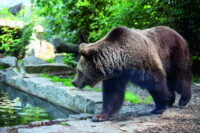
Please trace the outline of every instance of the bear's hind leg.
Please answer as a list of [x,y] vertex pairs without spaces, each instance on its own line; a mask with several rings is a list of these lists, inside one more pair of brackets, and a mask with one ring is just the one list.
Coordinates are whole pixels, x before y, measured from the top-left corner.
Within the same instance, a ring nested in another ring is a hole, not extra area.
[[173,68],[176,70],[174,70],[169,74],[168,79],[168,86],[170,90],[175,91],[181,95],[181,97],[179,101],[179,106],[184,106],[190,101],[192,93],[191,95],[191,76],[192,78],[190,68],[187,69],[183,67],[184,68],[180,67],[182,66],[178,67],[177,66]]
[[92,118],[92,121],[96,122],[108,120],[113,114],[119,110],[123,102],[125,89],[127,81],[126,82],[126,77],[118,76],[120,77],[116,77],[106,80],[103,81],[103,109],[101,113],[97,115]]
[[[190,101],[191,97],[191,88],[192,76],[190,64],[189,52],[188,49],[184,50],[185,48],[180,49],[181,47],[176,48],[176,46],[173,54],[172,52],[171,58],[170,71],[168,74],[168,80],[172,85],[171,89],[172,89],[177,92],[181,95],[181,97],[179,101],[179,106],[184,106]],[[177,46],[181,46],[183,45],[179,45]]]
[[184,106],[190,101],[192,93],[191,95],[192,91],[191,93],[191,82],[187,81],[185,81],[183,80],[181,85],[180,86],[182,89],[180,93],[181,95],[181,97],[179,101],[179,106]]

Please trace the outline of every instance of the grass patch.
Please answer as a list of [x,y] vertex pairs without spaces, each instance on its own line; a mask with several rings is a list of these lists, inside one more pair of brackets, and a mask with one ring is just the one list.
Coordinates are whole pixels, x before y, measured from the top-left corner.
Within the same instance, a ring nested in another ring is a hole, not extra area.
[[54,62],[54,58],[49,58],[51,59],[46,59],[45,62],[49,63],[53,63]]
[[22,60],[20,58],[18,61],[19,64],[22,64]]
[[[127,101],[128,101],[135,104],[140,103],[152,103],[153,101],[152,97],[150,96],[149,96],[145,99],[144,100],[139,97],[139,95],[135,95],[134,93],[126,91],[125,93],[125,97],[124,100]],[[67,78],[61,78],[57,76],[53,76],[45,74],[40,74],[41,77],[51,79],[52,82],[60,82],[65,86],[69,86],[73,87],[72,82],[71,84],[72,80],[73,79]],[[82,89],[88,90],[92,90],[97,92],[101,92],[103,90],[99,88],[92,88],[88,86],[87,86]]]
[[61,122],[58,124],[65,126],[68,124],[65,122]]
[[10,66],[3,65],[1,67],[0,65],[0,70],[2,70],[8,68]]
[[[46,78],[51,79],[52,82],[60,82],[65,86],[75,87],[73,86],[75,85],[72,85],[71,81],[72,83],[72,79],[68,78],[61,78],[57,76],[53,76],[45,74],[40,74],[40,76]],[[92,88],[88,86],[87,86],[83,88],[86,90],[90,90],[90,89],[94,91],[97,91],[98,92],[102,90],[98,88]]]
[[125,93],[125,97],[124,100],[127,101],[128,101],[135,104],[140,103],[152,103],[153,101],[152,97],[150,96],[149,96],[145,99],[144,100],[139,97],[139,95],[135,95],[134,93],[126,91]]
[[5,68],[2,66],[0,66],[0,70],[3,70]]

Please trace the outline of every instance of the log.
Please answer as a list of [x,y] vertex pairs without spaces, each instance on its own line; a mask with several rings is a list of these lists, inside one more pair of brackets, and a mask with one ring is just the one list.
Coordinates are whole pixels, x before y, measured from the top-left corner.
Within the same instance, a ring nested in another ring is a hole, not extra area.
[[72,53],[77,54],[79,53],[79,45],[77,44],[68,44],[64,43],[62,39],[60,38],[55,38],[54,40],[53,38],[53,43],[55,47],[57,53],[66,53],[64,52],[68,53]]

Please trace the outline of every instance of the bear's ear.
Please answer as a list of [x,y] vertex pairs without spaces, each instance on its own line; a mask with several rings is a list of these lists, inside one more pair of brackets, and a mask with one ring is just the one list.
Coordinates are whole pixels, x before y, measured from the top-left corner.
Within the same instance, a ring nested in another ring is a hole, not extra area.
[[81,43],[79,47],[80,51],[79,51],[81,55],[87,58],[89,57],[89,53],[87,49],[85,48],[89,45],[85,43]]
[[90,55],[88,50],[85,48],[80,48],[80,54],[86,58],[89,58]]
[[81,43],[79,47],[79,49],[84,48],[89,45],[86,43]]

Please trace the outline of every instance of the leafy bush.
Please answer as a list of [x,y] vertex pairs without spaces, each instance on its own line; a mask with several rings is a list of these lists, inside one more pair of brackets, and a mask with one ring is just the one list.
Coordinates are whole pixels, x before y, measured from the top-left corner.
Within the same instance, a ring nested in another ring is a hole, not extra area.
[[200,83],[200,76],[194,75],[192,79],[193,83]]
[[91,42],[97,40],[105,34],[106,34],[105,29],[106,31],[110,30],[106,28],[108,24],[107,20],[111,14],[111,12],[112,8],[110,8],[114,0],[59,0],[53,0],[49,1],[45,0],[33,0],[36,6],[35,10],[36,9],[40,9],[38,11],[40,15],[46,18],[45,24],[46,31],[47,31],[45,35],[47,39],[52,37],[56,35],[61,37],[62,38],[66,41],[74,43],[81,42]]
[[0,30],[1,31],[0,38],[0,47],[1,53],[2,51],[4,55],[9,55],[14,56],[18,58],[20,58],[24,57],[25,53],[26,47],[31,39],[31,38],[33,31],[33,24],[31,23],[26,25],[20,30],[21,29],[14,28],[2,27]]
[[3,8],[5,9],[1,9],[0,12],[0,18],[14,20],[15,18],[15,16],[9,12],[8,13],[8,8]]
[[64,57],[61,59],[65,62],[63,63],[73,67],[76,67],[77,63],[72,55],[72,54],[69,53],[65,53],[65,57]]

